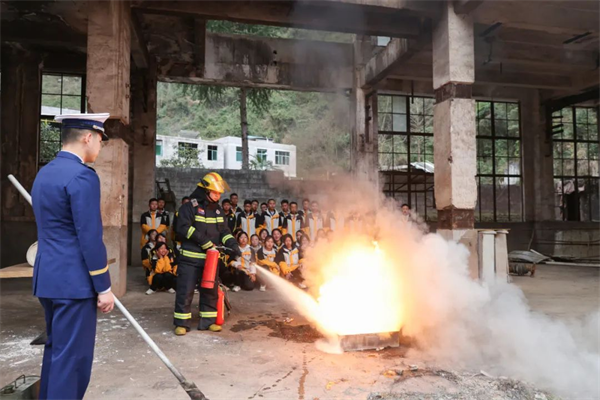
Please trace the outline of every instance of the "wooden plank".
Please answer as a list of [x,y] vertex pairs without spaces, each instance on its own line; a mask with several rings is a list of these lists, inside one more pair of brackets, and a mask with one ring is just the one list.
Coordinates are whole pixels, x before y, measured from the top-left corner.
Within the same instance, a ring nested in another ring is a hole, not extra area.
[[26,263],[24,263],[0,269],[0,279],[25,278],[29,278],[33,277],[33,271],[34,271],[33,267]]

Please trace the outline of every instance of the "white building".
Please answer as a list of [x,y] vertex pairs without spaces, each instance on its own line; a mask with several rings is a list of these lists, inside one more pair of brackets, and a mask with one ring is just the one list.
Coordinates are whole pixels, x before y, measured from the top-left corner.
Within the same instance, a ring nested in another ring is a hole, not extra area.
[[[191,147],[199,151],[199,161],[204,168],[241,170],[242,166],[242,151],[241,138],[231,136],[210,140],[205,140],[200,137],[198,132],[188,131],[181,131],[179,136],[169,136],[157,135],[156,146],[156,165],[160,166],[162,160],[176,157],[178,149],[184,147]],[[265,160],[271,162],[274,168],[283,171],[287,177],[296,177],[296,146],[276,143],[269,139],[261,137],[249,136],[249,150],[250,160]]]

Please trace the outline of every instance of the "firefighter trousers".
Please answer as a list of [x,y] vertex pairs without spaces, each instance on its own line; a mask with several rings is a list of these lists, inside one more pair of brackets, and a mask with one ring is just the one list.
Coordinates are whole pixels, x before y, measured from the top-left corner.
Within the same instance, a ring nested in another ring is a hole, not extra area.
[[[174,317],[174,325],[185,327],[189,332],[191,325],[192,314],[191,307],[195,290],[202,277],[205,261],[204,259],[192,259],[181,255],[178,268],[177,286]],[[198,327],[199,330],[207,330],[209,326],[216,323],[217,311],[218,289],[218,284],[215,284],[213,289],[207,289],[200,287],[199,311],[200,317],[200,321]]]

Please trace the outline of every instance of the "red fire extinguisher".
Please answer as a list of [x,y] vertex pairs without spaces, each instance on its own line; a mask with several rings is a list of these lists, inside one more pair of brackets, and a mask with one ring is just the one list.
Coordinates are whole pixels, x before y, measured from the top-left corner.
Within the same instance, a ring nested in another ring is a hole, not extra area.
[[201,283],[201,287],[208,289],[213,289],[215,284],[215,280],[218,267],[219,251],[215,249],[209,249],[206,254],[207,254]]
[[219,285],[218,289],[218,293],[217,310],[216,325],[222,325],[224,324],[225,314],[225,294],[220,285]]

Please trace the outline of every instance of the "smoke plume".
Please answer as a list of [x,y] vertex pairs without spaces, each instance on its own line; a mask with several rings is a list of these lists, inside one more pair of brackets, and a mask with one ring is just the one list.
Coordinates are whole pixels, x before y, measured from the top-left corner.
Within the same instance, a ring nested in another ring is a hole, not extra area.
[[[514,285],[503,282],[488,285],[470,278],[468,271],[468,251],[463,245],[447,241],[437,234],[426,233],[425,225],[412,219],[407,222],[393,203],[382,198],[378,189],[371,184],[347,179],[338,181],[329,194],[329,207],[339,218],[355,211],[363,216],[361,231],[336,232],[332,242],[318,242],[309,252],[303,273],[313,299],[296,294],[291,297],[300,312],[319,328],[324,325],[315,314],[321,287],[345,268],[343,253],[353,246],[366,246],[376,241],[379,248],[391,262],[394,289],[399,295],[402,333],[414,339],[419,356],[438,364],[471,370],[485,369],[489,373],[526,381],[559,394],[575,398],[597,398],[600,394],[600,355],[599,334],[600,312],[579,321],[564,322],[531,310],[522,291]],[[362,288],[375,284],[372,274],[375,266],[364,263]],[[354,297],[360,298],[365,292],[360,288],[348,288]],[[298,296],[302,296],[302,301],[293,300]],[[324,331],[331,340],[331,332]],[[354,318],[360,323],[361,317]]]

